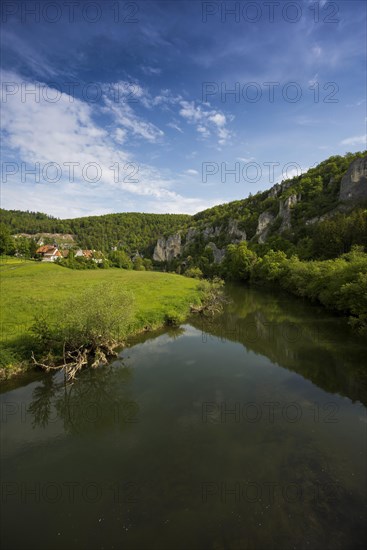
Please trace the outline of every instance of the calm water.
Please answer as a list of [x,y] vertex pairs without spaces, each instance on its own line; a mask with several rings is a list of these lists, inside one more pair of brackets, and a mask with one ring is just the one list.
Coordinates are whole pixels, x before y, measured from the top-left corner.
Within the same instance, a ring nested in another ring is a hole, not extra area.
[[223,316],[208,324],[197,318],[175,330],[163,331],[135,340],[110,367],[82,373],[75,385],[64,387],[63,377],[40,374],[8,385],[2,395],[2,497],[4,509],[1,525],[2,548],[11,549],[248,549],[356,549],[365,547],[366,463],[367,343],[351,334],[345,322],[318,308],[286,295],[234,287],[227,289],[232,300]]

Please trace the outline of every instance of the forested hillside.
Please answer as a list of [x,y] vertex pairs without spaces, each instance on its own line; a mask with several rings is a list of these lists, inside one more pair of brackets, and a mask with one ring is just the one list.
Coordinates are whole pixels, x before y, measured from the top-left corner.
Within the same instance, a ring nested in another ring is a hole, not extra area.
[[231,235],[221,229],[229,226],[230,220],[235,220],[239,230],[245,233],[246,239],[257,252],[261,253],[271,249],[282,250],[288,253],[298,253],[303,259],[320,258],[331,258],[348,251],[353,244],[367,245],[367,222],[366,218],[367,198],[367,185],[364,199],[349,202],[341,199],[340,194],[341,181],[352,162],[365,156],[367,152],[349,153],[344,156],[333,156],[301,175],[275,185],[269,190],[258,193],[245,199],[217,206],[194,215],[192,225],[201,235],[194,239],[196,246],[191,246],[190,250],[194,255],[202,246],[202,232],[211,228],[215,229],[209,239],[220,248],[232,242]]
[[61,233],[74,235],[77,245],[83,248],[99,250],[106,252],[110,251],[112,247],[122,248],[131,254],[137,250],[147,255],[152,254],[156,240],[163,233],[174,232],[183,227],[190,219],[189,215],[132,213],[113,214],[61,220],[41,213],[1,210],[1,221],[9,230],[11,234],[25,233],[29,234],[46,233]]

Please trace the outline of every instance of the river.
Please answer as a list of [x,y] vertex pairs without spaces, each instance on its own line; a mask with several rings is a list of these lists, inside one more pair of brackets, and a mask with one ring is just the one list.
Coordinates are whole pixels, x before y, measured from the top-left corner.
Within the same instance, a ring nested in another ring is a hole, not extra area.
[[162,330],[134,339],[108,367],[83,371],[73,385],[65,386],[62,375],[32,374],[6,384],[1,395],[1,466],[3,515],[0,529],[3,549],[140,549],[280,550],[297,549],[357,549],[366,547],[366,465],[367,342],[351,332],[345,320],[332,315],[322,308],[283,293],[227,285],[228,303],[223,314],[211,321],[195,317],[179,328]]

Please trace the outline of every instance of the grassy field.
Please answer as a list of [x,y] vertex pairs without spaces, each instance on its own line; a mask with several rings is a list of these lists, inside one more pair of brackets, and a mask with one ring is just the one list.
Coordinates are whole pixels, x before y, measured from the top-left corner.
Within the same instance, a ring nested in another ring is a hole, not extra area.
[[135,304],[135,312],[131,331],[138,331],[145,327],[154,328],[164,324],[168,317],[177,315],[182,318],[188,313],[190,304],[199,302],[200,295],[197,289],[198,281],[173,274],[144,271],[129,271],[120,269],[96,270],[71,270],[55,265],[10,258],[12,259],[0,259],[1,309],[1,328],[0,341],[2,349],[0,356],[0,366],[9,368],[20,359],[26,359],[27,349],[23,349],[22,343],[29,339],[29,328],[40,315],[50,319],[70,297],[75,296],[94,285],[109,284],[117,285],[121,284],[121,288],[132,292]]

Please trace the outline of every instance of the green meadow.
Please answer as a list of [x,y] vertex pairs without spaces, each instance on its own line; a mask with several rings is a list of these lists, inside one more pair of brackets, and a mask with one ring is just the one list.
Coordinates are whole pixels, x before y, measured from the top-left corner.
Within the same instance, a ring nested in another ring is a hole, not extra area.
[[200,293],[198,289],[198,281],[175,274],[146,271],[132,271],[115,268],[91,270],[71,270],[56,265],[4,257],[0,260],[1,308],[1,340],[0,367],[10,369],[18,363],[29,360],[31,336],[30,327],[41,317],[50,321],[57,316],[58,311],[72,298],[95,286],[101,289],[101,285],[112,286],[116,291],[120,288],[133,294],[134,314],[130,329],[131,333],[146,329],[156,328],[172,320],[183,320],[188,313],[191,304],[198,304],[200,300]]

